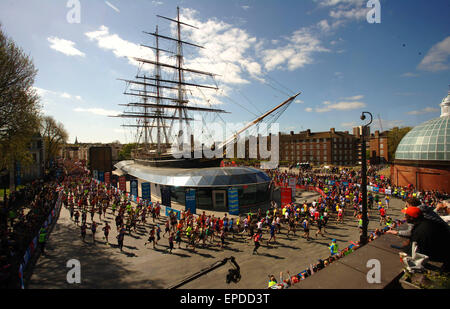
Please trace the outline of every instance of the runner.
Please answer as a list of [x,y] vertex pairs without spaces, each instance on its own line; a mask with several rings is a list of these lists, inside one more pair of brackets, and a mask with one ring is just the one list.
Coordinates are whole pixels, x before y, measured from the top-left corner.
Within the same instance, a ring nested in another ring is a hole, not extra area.
[[86,223],[82,223],[81,228],[81,235],[83,242],[85,241],[86,231],[87,228]]
[[151,231],[150,229],[149,237],[147,242],[145,242],[144,246],[146,246],[148,242],[149,243],[153,243],[153,249],[155,249],[155,227],[152,227]]
[[117,237],[118,241],[118,245],[121,252],[123,251],[123,247],[124,239],[126,231],[124,227],[122,225],[119,232],[119,233]]
[[224,248],[225,240],[226,235],[225,228],[222,228],[220,235],[220,238],[221,242],[219,243],[220,247],[220,248]]
[[343,223],[343,210],[341,207],[338,212],[337,224],[338,222]]
[[255,252],[258,256],[258,252],[257,251],[260,246],[260,241],[262,237],[262,234],[260,233],[256,233],[253,237],[254,245],[253,253],[252,253],[254,256]]
[[[276,231],[276,224],[274,221],[270,226],[269,228],[270,232],[270,237],[268,241],[267,240],[267,245],[268,247],[270,242],[273,238],[274,242],[275,243],[276,243],[276,239],[275,235]],[[258,230],[257,234],[260,234],[263,233]]]
[[167,220],[165,224],[165,231],[163,235],[163,237],[167,234],[165,233],[169,233],[169,237],[170,235],[170,219],[167,219]]
[[304,235],[303,233],[302,237],[306,237],[308,242],[310,240],[309,231],[310,233],[309,228],[309,222],[307,218],[305,218],[302,223],[302,224],[304,231]]
[[178,245],[179,250],[181,247],[181,241],[182,243],[181,235],[181,231],[179,228],[176,232],[175,236],[175,240]]
[[97,227],[97,223],[95,221],[94,222],[93,221],[91,225],[92,237],[94,244],[95,242],[95,235]]
[[386,222],[386,209],[385,211],[384,207],[380,207],[379,211],[380,215],[380,226],[385,224]]
[[107,221],[105,224],[105,228],[104,226],[102,229],[104,232],[104,239],[106,239],[106,244],[110,245],[109,244],[108,235],[109,235],[109,231],[111,228],[108,223]]
[[79,220],[79,217],[80,215],[78,211],[75,211],[75,215],[74,213],[75,218],[75,222],[78,227]]
[[322,237],[326,237],[325,236],[322,231],[323,223],[323,221],[321,217],[319,217],[316,222],[317,224],[318,229],[316,233],[315,232],[315,236],[316,238],[318,234],[322,235]]
[[295,230],[296,221],[295,216],[291,215],[290,214],[288,221],[288,229],[287,234],[286,234],[289,239],[289,234],[292,230],[294,236],[295,236],[296,228]]
[[169,253],[173,253],[172,252],[174,245],[174,233],[172,232],[170,232],[168,240],[169,242],[169,249],[168,247]]
[[158,241],[162,238],[160,237],[161,229],[159,224],[157,224],[156,231],[157,240],[156,238],[156,244],[158,244]]

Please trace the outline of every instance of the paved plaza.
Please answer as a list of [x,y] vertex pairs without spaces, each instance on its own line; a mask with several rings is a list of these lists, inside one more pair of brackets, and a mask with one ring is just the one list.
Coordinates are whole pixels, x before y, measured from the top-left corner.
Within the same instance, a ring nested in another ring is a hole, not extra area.
[[[87,216],[88,229],[85,242],[80,238],[80,230],[70,218],[68,210],[63,207],[58,220],[50,236],[46,249],[47,256],[39,256],[26,288],[64,289],[81,288],[108,289],[112,288],[129,289],[164,289],[174,285],[191,275],[228,257],[234,256],[241,269],[241,280],[237,283],[226,284],[226,276],[232,265],[229,263],[181,287],[188,289],[257,289],[266,288],[268,275],[273,274],[278,278],[280,272],[285,273],[288,269],[292,275],[300,272],[319,259],[328,257],[330,240],[335,238],[341,249],[350,245],[350,241],[356,241],[360,238],[356,219],[352,215],[352,210],[347,213],[343,223],[336,224],[334,214],[327,226],[325,237],[315,235],[317,228],[313,225],[310,232],[312,239],[308,241],[300,236],[304,230],[297,231],[296,236],[286,237],[286,227],[283,225],[282,234],[277,234],[277,243],[267,246],[268,232],[264,233],[262,245],[258,251],[260,255],[252,255],[253,242],[244,239],[227,237],[225,248],[221,249],[217,246],[206,248],[197,248],[197,252],[192,252],[183,242],[180,250],[176,244],[172,254],[167,252],[168,244],[168,234],[160,240],[155,251],[150,243],[144,246],[153,222],[151,218],[147,219],[147,225],[138,225],[136,232],[132,231],[131,236],[125,236],[123,252],[117,247],[115,221],[110,209],[108,209],[107,219],[112,228],[109,236],[110,246],[103,238],[103,220],[97,229],[95,245],[90,230],[90,215]],[[68,284],[66,278],[69,269],[65,264],[72,259],[80,260],[81,267],[81,284]],[[400,219],[404,216],[400,211],[405,202],[393,198],[387,213],[394,219]],[[378,210],[370,210],[369,232],[380,227]],[[298,202],[315,200],[318,195],[308,192],[301,192],[297,197]],[[165,216],[158,221],[162,230],[161,237],[164,232]],[[93,220],[100,222],[97,213]],[[302,282],[296,284],[301,286]]]

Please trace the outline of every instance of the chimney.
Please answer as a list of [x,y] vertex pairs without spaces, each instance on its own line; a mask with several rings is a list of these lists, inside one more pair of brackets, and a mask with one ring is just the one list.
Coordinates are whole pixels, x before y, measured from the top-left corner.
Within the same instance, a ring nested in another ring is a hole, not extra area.
[[379,138],[380,133],[377,129],[377,131],[375,131],[375,137],[378,138]]
[[294,135],[294,131],[290,131],[290,135]]
[[332,134],[335,134],[335,128],[331,128],[330,131]]
[[306,136],[309,137],[311,135],[311,131],[309,128],[306,132]]

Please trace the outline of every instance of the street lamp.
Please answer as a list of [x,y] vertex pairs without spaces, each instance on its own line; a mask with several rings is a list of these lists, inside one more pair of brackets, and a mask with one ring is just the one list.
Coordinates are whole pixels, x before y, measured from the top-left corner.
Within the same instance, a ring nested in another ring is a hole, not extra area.
[[369,112],[362,112],[362,113],[360,118],[363,122],[366,118],[365,114],[368,114],[370,117],[370,121],[366,125],[362,126],[361,139],[361,149],[362,167],[361,171],[362,181],[361,185],[362,199],[362,233],[360,237],[360,244],[364,246],[367,242],[368,225],[367,206],[367,170],[366,147],[366,136],[368,136],[368,129],[373,119],[373,115]]

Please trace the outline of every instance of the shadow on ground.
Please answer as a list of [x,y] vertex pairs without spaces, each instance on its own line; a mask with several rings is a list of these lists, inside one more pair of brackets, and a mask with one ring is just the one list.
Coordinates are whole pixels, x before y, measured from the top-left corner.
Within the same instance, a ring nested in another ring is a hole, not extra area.
[[[139,276],[137,272],[130,271],[125,264],[115,257],[104,243],[99,241],[95,245],[90,237],[86,237],[86,242],[82,242],[81,238],[77,241],[73,242],[74,234],[79,235],[79,230],[74,225],[68,224],[57,224],[54,229],[51,236],[51,241],[46,250],[46,255],[40,257],[35,266],[33,271],[25,279],[26,288],[33,289],[45,287],[51,289],[81,289],[85,288],[102,289],[114,289],[119,288],[123,289],[140,287],[157,288],[164,288],[156,283],[148,280],[137,280],[132,278]],[[67,281],[68,272],[73,268],[67,267],[67,262],[72,259],[80,261],[81,267],[80,271],[81,277],[81,284],[69,284]],[[134,256],[133,247],[128,248],[124,247],[123,254],[130,256]],[[117,246],[114,243],[110,246]]]

